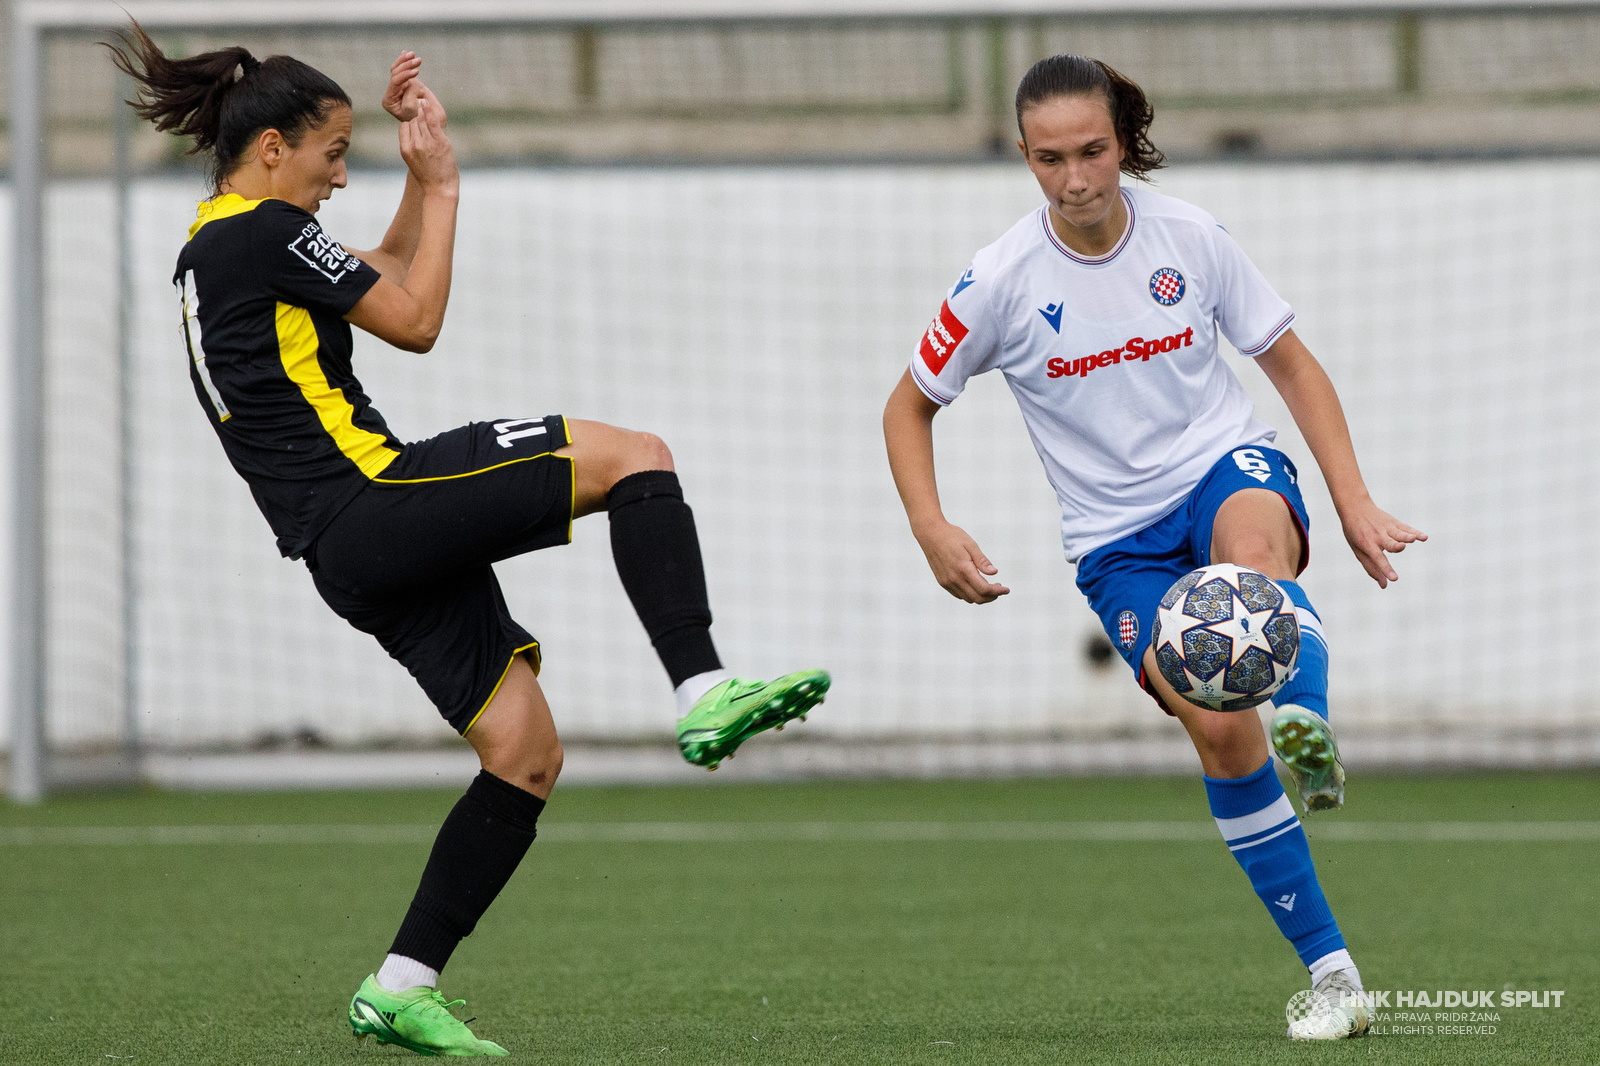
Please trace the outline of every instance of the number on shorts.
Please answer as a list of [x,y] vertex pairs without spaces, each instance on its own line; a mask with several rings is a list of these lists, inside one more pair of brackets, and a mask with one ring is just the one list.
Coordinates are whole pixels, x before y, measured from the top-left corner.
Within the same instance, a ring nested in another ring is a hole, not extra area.
[[511,448],[516,440],[547,433],[543,418],[528,418],[526,419],[509,420],[495,423],[493,427],[497,435],[497,444],[503,448]]
[[1271,478],[1271,466],[1258,449],[1251,448],[1237,449],[1232,453],[1232,457],[1241,471],[1264,484]]

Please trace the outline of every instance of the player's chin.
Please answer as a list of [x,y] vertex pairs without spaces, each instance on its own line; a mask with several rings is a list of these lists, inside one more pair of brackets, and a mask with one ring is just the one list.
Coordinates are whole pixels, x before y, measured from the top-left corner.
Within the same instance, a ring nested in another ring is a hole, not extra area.
[[1071,204],[1058,200],[1056,207],[1057,211],[1072,224],[1084,229],[1101,221],[1109,214],[1107,196],[1099,195],[1081,204]]

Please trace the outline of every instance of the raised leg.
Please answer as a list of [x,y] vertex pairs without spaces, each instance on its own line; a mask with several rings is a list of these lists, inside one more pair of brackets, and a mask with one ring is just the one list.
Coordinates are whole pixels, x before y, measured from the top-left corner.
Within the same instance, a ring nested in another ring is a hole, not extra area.
[[689,706],[712,686],[727,678],[709,632],[712,619],[694,516],[683,495],[667,445],[658,437],[594,422],[568,420],[572,443],[556,453],[574,458],[575,483],[574,514],[580,516],[606,509],[610,516],[613,557],[623,585],[683,704],[687,691]]

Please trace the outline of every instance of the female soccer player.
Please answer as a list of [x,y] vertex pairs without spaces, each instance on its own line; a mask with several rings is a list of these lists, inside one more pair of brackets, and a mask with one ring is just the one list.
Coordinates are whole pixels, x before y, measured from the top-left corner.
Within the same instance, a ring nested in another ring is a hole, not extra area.
[[[1138,86],[1099,61],[1065,54],[1038,62],[1022,79],[1016,98],[1021,150],[1047,201],[978,255],[948,295],[886,407],[884,425],[891,467],[914,533],[939,583],[955,597],[982,605],[1009,592],[973,539],[942,515],[935,481],[932,421],[974,374],[1002,370],[1061,503],[1065,555],[1078,566],[1077,582],[1144,688],[1184,724],[1200,757],[1211,809],[1225,840],[1280,928],[1309,968],[1315,989],[1328,995],[1360,990],[1360,978],[1317,881],[1304,832],[1276,776],[1257,715],[1207,711],[1180,698],[1158,671],[1148,641],[1160,599],[1182,574],[1215,561],[1246,565],[1277,579],[1294,599],[1302,631],[1298,674],[1277,693],[1271,741],[1297,783],[1308,812],[1342,805],[1343,773],[1326,713],[1327,653],[1320,622],[1297,578],[1308,560],[1307,517],[1290,458],[1271,446],[1276,432],[1256,419],[1245,389],[1217,354],[1217,329],[1262,368],[1283,397],[1325,476],[1351,548],[1380,587],[1397,578],[1385,555],[1425,536],[1377,508],[1364,486],[1337,396],[1327,375],[1290,328],[1294,316],[1228,234],[1202,209],[1119,181],[1121,172],[1140,179],[1163,163],[1147,134],[1154,114]],[[1370,1014],[1357,1001],[1290,1035],[1334,1039],[1366,1031]]]
[[383,106],[400,121],[400,153],[410,170],[399,209],[379,248],[351,253],[323,232],[315,217],[321,202],[346,185],[345,155],[352,130],[350,99],[332,79],[285,55],[258,61],[241,47],[170,60],[136,24],[113,55],[142,87],[136,110],[160,129],[190,136],[212,165],[213,195],[200,205],[175,271],[195,392],[235,469],[246,479],[285,556],[304,560],[324,601],[408,668],[445,718],[477,749],[483,770],[445,821],[389,955],[350,1002],[354,1032],[426,1054],[505,1055],[500,1045],[476,1039],[435,989],[440,969],[507,882],[535,837],[536,824],[562,766],[562,749],[538,681],[539,643],[508,615],[491,563],[570,540],[573,519],[606,510],[618,574],[677,691],[679,744],[686,760],[713,768],[750,736],[801,715],[824,697],[830,677],[810,670],[767,683],[738,680],[722,667],[709,632],[711,618],[696,530],[665,444],[657,436],[554,415],[475,423],[406,445],[393,436],[351,372],[351,323],[405,351],[429,352],[440,332],[450,288],[459,176],[440,103],[419,78],[420,60],[408,51],[395,62]]

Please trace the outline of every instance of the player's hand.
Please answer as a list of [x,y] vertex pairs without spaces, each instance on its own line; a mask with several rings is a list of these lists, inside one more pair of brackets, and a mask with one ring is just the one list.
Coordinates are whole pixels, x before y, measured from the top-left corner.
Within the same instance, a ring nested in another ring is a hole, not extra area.
[[404,122],[415,118],[415,99],[407,100],[407,90],[417,80],[421,66],[421,59],[413,51],[402,51],[390,69],[390,80],[381,102],[384,110],[400,121]]
[[1426,534],[1396,519],[1376,506],[1370,497],[1338,509],[1344,534],[1353,551],[1367,573],[1383,588],[1399,576],[1390,563],[1386,553],[1400,553],[1408,544],[1428,540]]
[[447,125],[447,114],[435,95],[420,79],[421,59],[415,53],[408,50],[401,53],[390,69],[391,79],[382,100],[383,109],[402,123],[416,118],[419,100],[428,100],[430,107],[437,108],[441,126]]
[[944,521],[934,528],[917,532],[917,539],[939,584],[954,596],[970,603],[979,604],[991,602],[1010,591],[1007,587],[988,581],[986,577],[998,574],[998,569],[982,552],[971,537],[961,528]]
[[400,152],[409,169],[425,190],[455,192],[459,190],[459,170],[453,150],[444,129],[443,111],[426,98],[419,98],[416,103],[416,116],[402,123],[400,129]]

